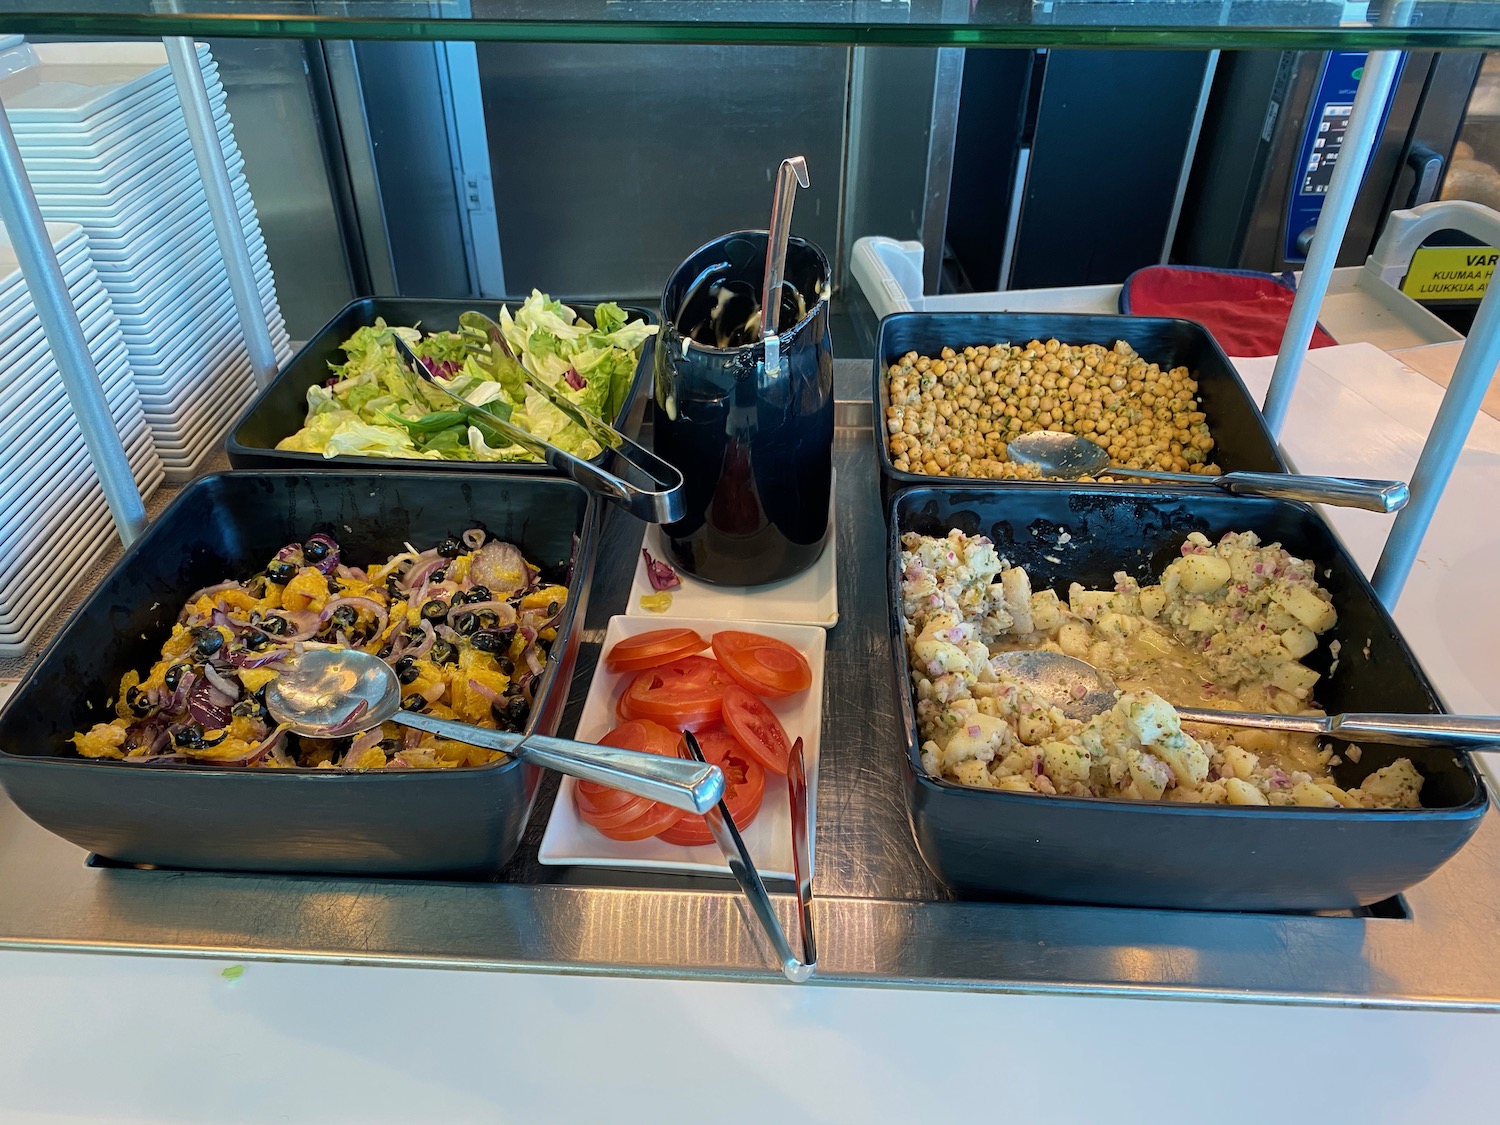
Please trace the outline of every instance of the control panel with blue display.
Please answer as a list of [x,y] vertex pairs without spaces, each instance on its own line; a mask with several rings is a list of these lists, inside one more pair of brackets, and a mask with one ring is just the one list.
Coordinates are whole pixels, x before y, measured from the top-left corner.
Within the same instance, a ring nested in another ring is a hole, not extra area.
[[[1337,51],[1325,56],[1314,96],[1309,108],[1285,225],[1284,259],[1289,262],[1305,262],[1308,242],[1306,235],[1316,224],[1342,149],[1357,87],[1366,61],[1366,53]],[[1393,80],[1386,103],[1382,108],[1378,134],[1383,130],[1396,84]]]

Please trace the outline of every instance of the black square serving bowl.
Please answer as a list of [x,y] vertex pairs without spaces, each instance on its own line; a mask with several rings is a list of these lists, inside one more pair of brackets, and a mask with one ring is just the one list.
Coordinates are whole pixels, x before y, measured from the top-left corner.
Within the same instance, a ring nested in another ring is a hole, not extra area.
[[[354,456],[325,457],[316,453],[277,450],[276,444],[301,429],[306,419],[308,387],[328,381],[331,364],[347,360],[341,345],[357,331],[381,318],[390,326],[419,326],[425,331],[457,331],[461,313],[476,310],[493,315],[501,304],[519,305],[519,299],[494,300],[387,297],[363,297],[350,302],[310,339],[266,388],[247,406],[225,444],[230,465],[235,469],[308,470],[360,468],[378,471],[432,471],[436,465],[441,471],[557,475],[546,463],[474,462]],[[611,424],[631,437],[639,430],[648,397],[645,392],[653,365],[655,336],[644,343],[626,401]],[[656,313],[646,307],[620,304],[629,321],[659,322]],[[597,302],[563,300],[563,304],[590,319]]]
[[[1086,485],[1038,484],[1023,489],[933,488],[900,491],[890,507],[889,581],[894,670],[906,740],[906,781],[911,825],[919,851],[936,876],[962,895],[1192,909],[1295,911],[1353,908],[1382,900],[1424,879],[1463,847],[1488,808],[1485,786],[1466,756],[1438,746],[1396,747],[1364,742],[1360,763],[1345,760],[1333,775],[1346,788],[1402,755],[1410,758],[1424,778],[1420,810],[1368,810],[1253,807],[1024,795],[972,788],[932,778],[922,769],[908,660],[900,620],[900,536],[907,532],[941,536],[954,529],[991,538],[1002,558],[1026,567],[1034,587],[1066,593],[1070,582],[1112,589],[1114,572],[1124,570],[1145,584],[1175,557],[1186,534],[1198,530],[1213,540],[1228,532],[1249,530],[1303,558],[1317,560],[1319,581],[1332,595],[1339,621],[1305,662],[1323,675],[1313,695],[1328,712],[1367,711],[1442,712],[1436,692],[1361,572],[1319,515],[1305,505],[1279,500],[1130,488],[1105,491]],[[1329,642],[1340,641],[1338,667],[1330,673]]]
[[[1096,344],[1112,348],[1118,340],[1128,343],[1140,356],[1165,370],[1185,365],[1197,380],[1200,404],[1216,442],[1213,459],[1225,471],[1286,472],[1286,466],[1259,409],[1228,357],[1203,325],[1184,319],[1102,314],[1030,313],[895,313],[882,319],[877,333],[873,375],[873,400],[877,409],[874,437],[881,475],[882,499],[887,502],[897,488],[967,482],[999,487],[1033,487],[1042,481],[982,481],[978,478],[936,477],[895,469],[888,447],[885,421],[890,402],[886,370],[908,352],[935,356],[944,346],[960,351],[965,347],[1055,339],[1069,345]],[[1132,487],[1128,484],[1102,483],[1094,487],[1109,489]]]
[[75,844],[116,862],[195,869],[492,878],[518,846],[539,782],[538,770],[515,760],[471,769],[350,772],[305,769],[275,770],[189,765],[137,765],[79,758],[68,739],[109,717],[124,672],[149,669],[188,595],[203,586],[255,573],[282,546],[321,531],[332,535],[355,564],[385,560],[409,542],[421,547],[476,526],[517,544],[548,580],[565,581],[571,591],[526,729],[554,734],[565,704],[596,551],[596,507],[585,490],[566,480],[494,474],[313,472],[209,475],[190,483],[103,579],[43,654],[0,713],[0,786],[31,819]]

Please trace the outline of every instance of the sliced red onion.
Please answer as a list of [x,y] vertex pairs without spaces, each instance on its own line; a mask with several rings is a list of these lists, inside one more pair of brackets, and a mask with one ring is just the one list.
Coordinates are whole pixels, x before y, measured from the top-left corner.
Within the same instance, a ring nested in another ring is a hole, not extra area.
[[291,626],[291,630],[277,639],[285,641],[292,641],[309,639],[316,635],[323,621],[318,613],[308,610],[281,610],[276,613]]
[[186,605],[192,605],[205,596],[214,595],[231,590],[239,590],[243,588],[239,582],[233,581],[226,581],[200,589],[186,598]]
[[486,585],[496,598],[508,598],[530,587],[530,572],[523,555],[515,545],[495,540],[486,544],[474,554],[469,573],[472,583]]
[[281,766],[289,768],[296,768],[296,764],[285,752],[285,732],[277,730],[278,737],[273,737],[268,748],[267,755],[274,760]]
[[366,596],[346,595],[329,599],[318,616],[320,624],[328,622],[339,607],[347,605],[371,613],[377,620],[376,635],[383,633],[388,622],[388,613],[386,607],[380,602]]
[[444,693],[447,689],[447,683],[445,679],[441,679],[423,689],[420,693],[423,699],[430,704],[439,701]]
[[477,528],[472,528],[462,533],[461,540],[465,546],[472,550],[478,550],[484,543],[486,534],[483,529]]
[[230,720],[230,706],[233,700],[225,701],[222,693],[218,693],[211,683],[205,678],[196,679],[187,697],[187,709],[193,719],[203,727],[205,731],[221,729],[227,726]]
[[240,685],[226,678],[215,668],[211,664],[205,665],[204,674],[207,681],[222,695],[227,697],[230,705],[238,700],[241,694]]
[[454,646],[458,645],[462,639],[460,635],[450,626],[444,624],[435,626],[435,632],[437,637]]
[[351,762],[366,750],[379,745],[383,737],[380,727],[376,727],[357,736],[344,756],[344,762]]
[[468,681],[469,688],[484,697],[493,704],[498,706],[503,704],[503,697],[497,692],[471,677]]
[[676,571],[667,563],[654,559],[648,550],[643,547],[642,552],[645,562],[647,578],[654,590],[659,592],[676,589],[681,586],[681,581]]
[[419,658],[426,655],[436,642],[436,634],[434,626],[427,619],[423,619],[417,624],[423,636],[421,641],[417,642],[404,650],[403,656],[410,656],[414,658]]
[[581,390],[585,389],[587,385],[586,381],[574,367],[570,365],[564,375],[564,379],[569,387],[575,390]]
[[434,552],[432,557],[415,564],[409,573],[401,583],[403,589],[410,591],[417,590],[424,587],[429,577],[444,565],[448,561]]
[[325,534],[319,533],[310,537],[305,543],[310,544],[316,541],[327,546],[329,552],[322,560],[315,564],[315,569],[326,576],[332,575],[339,564],[341,550],[338,543]]
[[268,648],[259,652],[252,652],[248,650],[230,650],[225,655],[225,660],[230,664],[241,669],[259,668],[279,661],[285,658],[291,650],[287,648]]

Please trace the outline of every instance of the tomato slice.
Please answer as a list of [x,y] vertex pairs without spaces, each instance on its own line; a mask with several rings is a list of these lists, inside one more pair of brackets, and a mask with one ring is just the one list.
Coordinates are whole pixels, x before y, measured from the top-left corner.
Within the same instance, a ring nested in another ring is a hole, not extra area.
[[721,764],[731,756],[744,757],[741,746],[731,733],[721,727],[715,727],[695,732],[695,737],[706,759],[712,764]]
[[722,688],[705,683],[691,683],[686,678],[667,675],[662,668],[640,672],[628,688],[621,706],[633,718],[650,720],[682,730],[698,730],[718,724],[722,711]]
[[[705,756],[724,771],[726,784],[725,802],[736,827],[742,830],[754,821],[762,805],[766,783],[766,772],[759,762],[745,752],[725,731],[711,732],[722,736],[734,746],[731,751],[721,743],[715,747],[725,755],[716,762],[704,738],[698,739]],[[685,814],[678,822],[657,834],[664,842],[685,846],[700,846],[714,843],[713,838],[703,817],[696,814]]]
[[[674,824],[684,815],[683,811],[661,803],[629,794],[623,794],[624,800],[619,800],[620,791],[595,782],[579,781],[575,787],[575,800],[581,819],[609,838],[626,842],[649,838]],[[679,734],[654,722],[633,720],[621,724],[599,739],[599,744],[673,757],[679,754]]]
[[647,632],[623,639],[616,643],[604,657],[608,669],[615,672],[638,671],[668,663],[681,657],[700,652],[709,645],[696,631],[686,628],[667,628]]
[[796,648],[779,639],[744,631],[721,631],[714,634],[712,640],[713,651],[726,672],[743,688],[760,695],[772,697],[783,697],[807,690],[813,681],[809,663]]
[[787,772],[790,755],[790,742],[782,725],[777,717],[760,698],[738,686],[731,685],[722,688],[722,713],[724,724],[745,750],[769,770],[783,775]]

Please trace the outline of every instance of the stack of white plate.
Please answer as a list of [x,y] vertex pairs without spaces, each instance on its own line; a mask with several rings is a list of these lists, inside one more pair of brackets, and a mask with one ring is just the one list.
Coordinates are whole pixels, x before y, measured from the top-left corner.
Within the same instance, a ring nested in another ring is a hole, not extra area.
[[[102,489],[10,241],[0,227],[0,405],[0,656],[21,654],[75,582],[83,577],[117,539]],[[108,295],[89,258],[87,242],[79,225],[48,223],[48,229],[134,476],[143,495],[149,495],[163,481],[163,472],[131,374],[125,344]]]
[[[187,479],[212,454],[254,390],[253,374],[177,94],[160,44],[109,43],[21,44],[0,53],[0,98],[6,107],[44,217],[81,224],[88,238],[89,251],[119,319],[142,405],[169,480]],[[224,91],[206,47],[198,48],[234,195],[278,361],[286,361],[291,349],[279,308],[265,246],[226,109]]]

